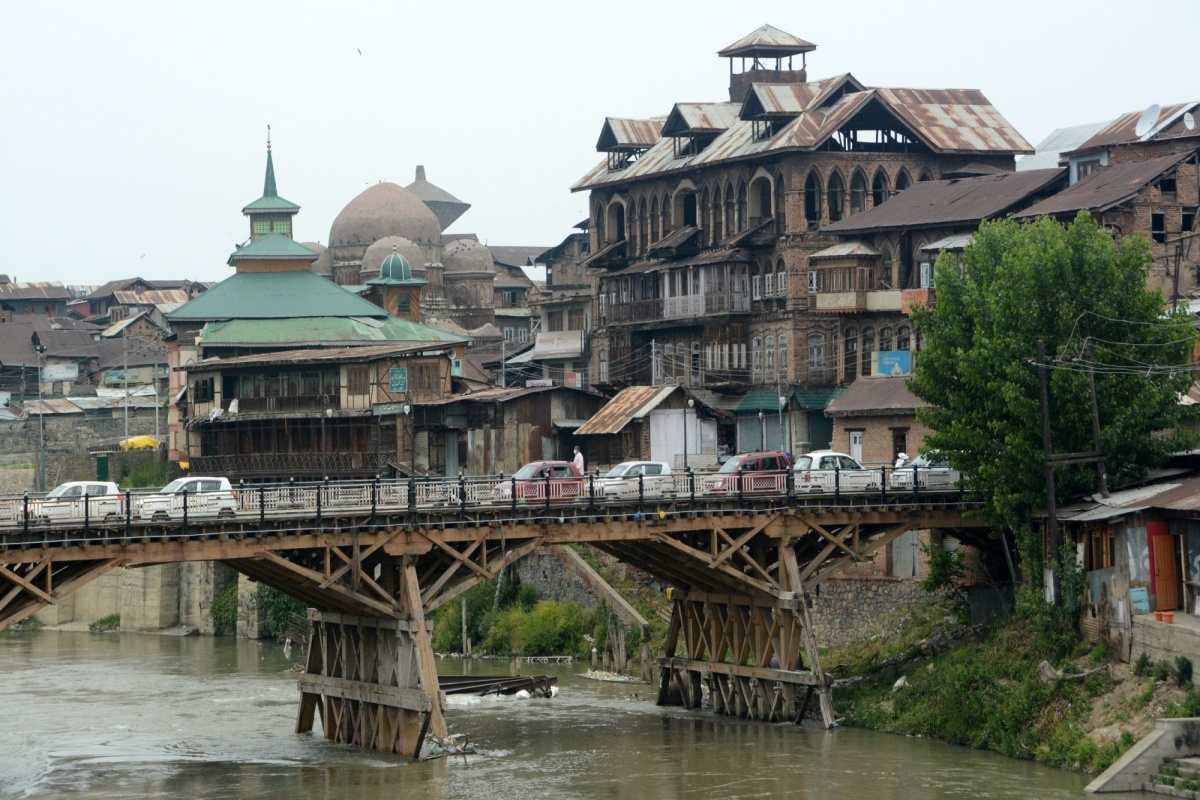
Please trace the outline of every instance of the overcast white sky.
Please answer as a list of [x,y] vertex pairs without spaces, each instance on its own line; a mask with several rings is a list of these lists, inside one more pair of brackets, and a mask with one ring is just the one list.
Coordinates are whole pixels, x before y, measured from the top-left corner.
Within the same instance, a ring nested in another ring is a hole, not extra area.
[[326,242],[333,217],[359,192],[381,179],[407,185],[422,163],[430,180],[473,206],[451,229],[474,232],[491,244],[552,246],[586,215],[586,196],[567,191],[600,157],[594,148],[604,117],[665,114],[674,102],[727,100],[728,66],[715,52],[766,22],[819,45],[807,62],[811,80],[849,71],[869,86],[979,88],[1032,144],[1058,127],[1102,120],[1147,106],[1200,99],[1200,64],[1187,47],[1200,22],[1197,0],[1057,0],[860,2],[607,0],[601,3],[470,0],[466,2],[29,2],[0,2],[0,270],[18,279],[93,284],[120,277],[222,279],[231,273],[225,259],[249,233],[240,209],[261,194],[267,125],[271,124],[279,192],[300,206],[296,238]]

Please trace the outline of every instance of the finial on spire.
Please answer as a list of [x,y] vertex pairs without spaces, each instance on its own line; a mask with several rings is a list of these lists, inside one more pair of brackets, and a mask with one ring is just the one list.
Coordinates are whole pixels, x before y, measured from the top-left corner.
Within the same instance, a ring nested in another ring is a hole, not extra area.
[[267,126],[268,131],[267,142],[267,148],[269,152],[271,148],[271,127],[269,123]]

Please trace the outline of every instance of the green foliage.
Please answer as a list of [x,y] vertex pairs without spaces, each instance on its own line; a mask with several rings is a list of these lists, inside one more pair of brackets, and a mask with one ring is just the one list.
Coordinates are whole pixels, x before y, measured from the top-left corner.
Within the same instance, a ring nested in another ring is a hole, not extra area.
[[949,551],[942,547],[932,543],[921,545],[921,550],[925,557],[928,568],[928,574],[918,582],[921,589],[930,593],[942,592],[957,598],[960,594],[960,582],[966,572],[964,551],[960,549]]
[[1153,665],[1152,675],[1155,681],[1165,681],[1170,677],[1171,671],[1170,667],[1165,660],[1160,660]]
[[1132,671],[1135,676],[1142,677],[1148,676],[1151,671],[1151,662],[1147,653],[1143,650],[1134,663]]
[[238,588],[236,582],[231,584],[213,599],[210,609],[210,613],[214,626],[215,635],[231,635],[236,633],[238,614]]
[[[1085,339],[1092,339],[1092,361],[1115,367],[1096,371],[1095,381],[1110,483],[1118,484],[1141,475],[1182,444],[1179,437],[1150,436],[1154,432],[1175,429],[1182,410],[1175,400],[1192,382],[1188,367],[1194,334],[1187,314],[1163,315],[1163,297],[1144,288],[1152,254],[1144,238],[1127,236],[1119,245],[1084,212],[1068,227],[1046,218],[1025,225],[1009,220],[984,222],[960,259],[944,253],[936,264],[937,304],[913,310],[914,325],[924,335],[925,345],[908,386],[932,407],[918,411],[918,420],[931,430],[925,445],[941,452],[966,475],[985,505],[985,515],[999,529],[1022,531],[1024,511],[1045,502],[1042,434],[1037,370],[1029,364],[1041,339],[1056,368],[1050,370],[1051,439],[1056,452],[1081,452],[1093,449],[1087,376],[1079,363]],[[1097,489],[1093,465],[1083,464],[1056,468],[1057,490],[1061,497],[1093,492]],[[1147,363],[1178,369],[1148,370]]]
[[165,455],[160,456],[156,454],[151,458],[146,458],[139,461],[122,477],[119,486],[122,490],[130,490],[142,488],[159,488],[170,482],[168,463]]
[[1179,686],[1185,688],[1192,685],[1193,673],[1193,665],[1190,659],[1184,655],[1177,655],[1175,662],[1175,667],[1173,671],[1173,676]]
[[529,611],[517,606],[499,613],[488,632],[483,644],[484,651],[495,654],[531,656],[570,655],[582,656],[591,649],[582,635],[594,628],[594,613],[584,609],[576,603],[541,600]]
[[260,584],[253,597],[253,602],[257,608],[265,609],[266,628],[270,637],[277,640],[285,639],[289,622],[294,615],[306,616],[307,606],[301,601],[295,599],[288,595],[269,586]]
[[1200,693],[1196,689],[1189,686],[1184,699],[1182,703],[1176,703],[1167,709],[1166,716],[1170,718],[1187,718],[1200,716]]
[[104,616],[96,620],[89,624],[88,630],[92,632],[102,632],[120,630],[120,613],[113,613]]

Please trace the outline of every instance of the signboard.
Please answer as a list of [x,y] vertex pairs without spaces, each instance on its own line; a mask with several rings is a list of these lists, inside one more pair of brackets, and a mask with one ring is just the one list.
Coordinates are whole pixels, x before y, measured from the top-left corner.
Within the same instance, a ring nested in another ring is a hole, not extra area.
[[79,368],[77,363],[70,363],[68,364],[45,364],[42,370],[42,381],[73,381],[78,378]]
[[555,382],[551,379],[530,379],[525,382],[526,388],[539,387],[552,387]]
[[582,382],[579,373],[575,372],[565,372],[563,385],[567,387],[576,388],[582,388]]
[[376,404],[372,406],[372,414],[375,416],[381,416],[398,415],[404,413],[404,403],[397,402],[393,403],[386,403]]
[[895,351],[879,351],[872,356],[876,359],[874,374],[881,376],[894,376],[911,374],[911,350],[897,350]]
[[541,333],[536,338],[532,357],[536,359],[547,358],[580,357],[583,351],[583,331],[565,331],[553,333]]
[[389,369],[388,374],[388,391],[393,394],[400,393],[406,393],[408,390],[408,369],[405,367],[394,367]]

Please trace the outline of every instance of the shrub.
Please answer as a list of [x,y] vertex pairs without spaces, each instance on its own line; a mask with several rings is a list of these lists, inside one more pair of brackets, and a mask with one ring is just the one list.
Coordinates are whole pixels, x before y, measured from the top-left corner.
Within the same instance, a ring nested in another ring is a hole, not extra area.
[[[255,593],[253,601],[256,607],[264,609],[266,618],[265,622],[267,631],[270,637],[277,640],[285,639],[289,622],[294,615],[305,616],[308,607],[301,601],[295,599],[285,593],[265,585],[260,585]],[[236,626],[236,614],[234,622]]]
[[1193,665],[1190,659],[1183,655],[1178,655],[1175,660],[1174,677],[1177,684],[1181,687],[1188,687],[1192,685],[1193,669]]
[[214,598],[210,610],[210,615],[213,621],[215,635],[231,635],[236,633],[238,616],[238,587],[236,582],[231,584]]
[[139,461],[124,475],[120,482],[120,489],[159,488],[170,482],[169,469],[166,458],[157,456]]
[[1147,653],[1144,650],[1135,661],[1133,668],[1133,674],[1139,677],[1145,677],[1151,674],[1151,662]]
[[112,613],[98,619],[89,624],[88,629],[93,632],[102,632],[120,630],[120,613]]

